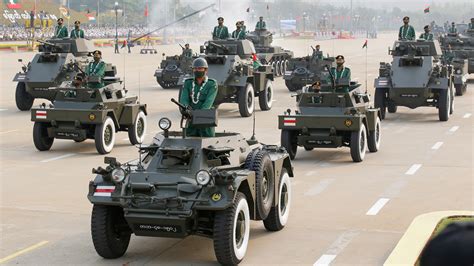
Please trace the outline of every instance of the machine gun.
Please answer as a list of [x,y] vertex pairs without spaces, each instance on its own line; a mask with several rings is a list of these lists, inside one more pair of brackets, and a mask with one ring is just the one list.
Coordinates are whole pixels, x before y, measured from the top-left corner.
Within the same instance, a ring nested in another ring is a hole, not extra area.
[[226,54],[229,50],[226,46],[215,43],[211,41],[210,43],[209,41],[209,46],[213,46],[217,48],[222,49]]
[[186,129],[190,124],[195,128],[202,128],[217,127],[217,109],[210,109],[194,110],[189,106],[185,106],[180,103],[173,98],[172,97],[171,101],[179,106],[182,117],[181,120],[181,127],[183,131],[182,136],[186,139]]
[[58,52],[62,52],[63,48],[63,47],[57,44],[52,43],[50,42],[39,40],[36,41],[40,43],[44,46],[45,45],[46,45],[59,50],[58,51]]

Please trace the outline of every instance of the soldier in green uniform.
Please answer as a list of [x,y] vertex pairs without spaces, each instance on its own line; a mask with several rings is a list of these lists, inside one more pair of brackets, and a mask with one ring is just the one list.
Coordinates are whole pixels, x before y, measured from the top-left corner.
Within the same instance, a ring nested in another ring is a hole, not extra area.
[[263,16],[261,16],[260,15],[259,20],[256,25],[255,28],[256,32],[258,30],[266,30],[266,24],[264,20],[263,21]]
[[451,45],[449,44],[446,50],[443,51],[443,53],[442,57],[445,63],[447,64],[451,64],[455,56],[455,54],[453,53]]
[[63,25],[64,20],[62,19],[64,18],[60,18],[57,20],[57,24],[58,24],[55,29],[55,33],[54,38],[67,38],[68,36],[68,32],[67,27]]
[[222,24],[224,23],[224,17],[219,17],[218,20],[218,26],[214,27],[213,34],[213,40],[224,40],[229,38],[229,35],[228,28]]
[[471,18],[471,22],[467,25],[469,25],[468,29],[473,30],[474,30],[474,18]]
[[81,28],[80,30],[80,21],[75,21],[74,24],[74,29],[71,31],[70,38],[75,39],[80,38],[84,38],[84,32]]
[[453,23],[452,21],[451,26],[449,29],[449,33],[457,34],[455,33],[457,33],[457,29],[454,21]]
[[242,40],[246,38],[246,34],[244,30],[242,29],[242,25],[240,21],[236,23],[236,28],[238,28],[234,31],[233,32],[231,37],[238,40]]
[[433,34],[429,31],[431,30],[429,25],[426,25],[424,28],[424,34],[423,32],[420,36],[420,39],[423,39],[427,41],[433,41]]
[[101,78],[101,81],[97,83],[88,83],[88,87],[91,88],[100,88],[104,86],[102,79],[104,77],[105,73],[106,64],[102,60],[102,55],[101,51],[97,50],[93,52],[93,55],[94,61],[89,63],[87,67],[85,72],[87,77],[92,77],[92,76]]
[[182,56],[187,59],[191,59],[193,55],[193,50],[190,48],[189,43],[186,43],[184,48],[182,50]]
[[[193,68],[194,78],[190,78],[185,80],[179,102],[183,105],[189,107],[194,110],[203,109],[212,109],[217,93],[217,82],[213,79],[207,78],[208,64],[204,58],[198,58],[193,61]],[[209,128],[193,128],[191,125],[186,130],[186,135],[193,137],[215,137],[215,131],[213,127]]]
[[[344,78],[350,81],[351,79],[351,70],[348,68],[344,66],[345,61],[343,55],[339,55],[337,56],[336,57],[336,61],[337,67],[332,67],[330,71],[335,80],[334,81],[336,85],[338,84],[340,79]],[[349,87],[345,86],[343,87],[336,87],[336,92],[349,92]],[[327,81],[331,84],[332,82],[331,80]],[[331,76],[329,76],[329,79],[331,79]]]
[[245,32],[247,32],[245,22],[244,21],[240,21],[242,30]]
[[313,49],[312,59],[314,60],[317,59],[322,60],[324,58],[323,53],[324,52],[320,51],[320,46],[319,44],[315,46],[315,49]]
[[403,21],[404,25],[400,27],[398,39],[401,40],[415,40],[415,32],[414,28],[410,25],[409,24],[409,20],[410,20],[408,16],[403,17]]

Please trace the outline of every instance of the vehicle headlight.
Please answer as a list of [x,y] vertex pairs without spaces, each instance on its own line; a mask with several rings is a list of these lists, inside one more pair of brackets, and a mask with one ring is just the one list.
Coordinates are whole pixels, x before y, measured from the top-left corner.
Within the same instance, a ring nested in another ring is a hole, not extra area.
[[159,125],[160,129],[165,130],[165,131],[170,129],[172,123],[171,122],[168,118],[161,118],[159,121]]
[[197,172],[196,177],[196,182],[200,185],[205,186],[210,183],[211,178],[210,173],[208,171],[204,170],[201,170]]
[[120,168],[116,168],[111,172],[111,176],[112,180],[116,183],[120,183],[121,182],[125,179],[126,173],[124,169]]
[[456,70],[457,75],[458,74],[461,74],[462,70],[461,72],[461,69],[460,69]]

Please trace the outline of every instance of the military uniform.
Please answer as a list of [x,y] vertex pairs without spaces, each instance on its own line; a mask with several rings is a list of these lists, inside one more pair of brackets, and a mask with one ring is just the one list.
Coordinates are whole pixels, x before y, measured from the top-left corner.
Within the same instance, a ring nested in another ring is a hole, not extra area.
[[[102,78],[104,77],[105,73],[106,64],[101,60],[98,62],[94,62],[96,61],[90,62],[85,71],[87,76],[98,76]],[[88,86],[90,88],[99,88],[104,87],[104,82],[102,81],[98,83],[89,83]]]
[[442,56],[444,60],[447,64],[451,64],[455,56],[455,54],[451,51],[453,50],[446,50],[444,51]]
[[213,39],[216,40],[220,40],[218,39],[224,40],[229,38],[229,34],[228,29],[226,26],[215,26],[213,32]]
[[81,38],[85,38],[84,35],[84,31],[81,29],[78,30],[74,29],[71,31],[70,38],[75,39]]
[[232,38],[239,40],[242,40],[246,38],[246,34],[244,30],[240,29],[242,30],[237,30],[233,31],[232,36]]
[[61,26],[57,25],[55,29],[55,33],[54,37],[57,38],[67,38],[68,36],[68,31],[66,26]]
[[399,37],[398,35],[399,40],[415,40],[415,32],[414,28],[410,25],[404,26],[406,25],[404,25],[400,27],[399,32]]
[[472,22],[468,24],[468,29],[474,30],[474,22]]
[[[185,80],[179,102],[185,106],[190,106],[193,110],[204,109],[212,109],[217,93],[217,83],[215,79],[210,79],[206,77],[203,83],[199,86],[196,82],[194,78],[190,78]],[[213,127],[209,128],[193,128],[192,126],[188,126],[186,130],[186,135],[190,136],[199,137],[215,137],[215,130]]]
[[193,56],[193,50],[189,48],[187,49],[183,49],[182,56],[183,56],[188,59],[191,59]]
[[256,30],[264,30],[266,29],[266,25],[265,21],[258,21],[255,27]]
[[[339,72],[336,67],[332,67],[331,70],[332,75],[335,79],[336,86],[341,78],[345,78],[349,80],[350,82],[351,78],[351,71],[349,68],[345,67],[343,67]],[[349,87],[345,86],[346,87],[338,87],[336,88],[336,92],[349,92]],[[332,84],[331,77],[330,75],[329,78],[329,83]]]
[[420,39],[423,39],[427,41],[433,41],[433,34],[431,33],[423,33],[420,35]]
[[323,57],[323,52],[321,51],[314,50],[312,55],[312,59],[317,59],[321,60],[325,57]]
[[454,25],[449,28],[449,33],[457,33],[457,30],[456,25],[455,27]]

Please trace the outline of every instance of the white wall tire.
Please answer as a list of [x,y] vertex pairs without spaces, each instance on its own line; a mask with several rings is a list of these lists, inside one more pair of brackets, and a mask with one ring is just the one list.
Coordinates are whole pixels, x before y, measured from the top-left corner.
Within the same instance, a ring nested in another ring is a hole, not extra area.
[[133,145],[141,144],[144,141],[146,132],[147,125],[146,116],[144,112],[140,110],[137,115],[133,124],[128,128],[128,132],[130,143]]
[[278,205],[272,208],[267,218],[263,221],[265,228],[269,231],[279,231],[284,228],[288,221],[291,205],[291,183],[290,178],[286,170],[282,170],[282,175],[280,181],[278,197]]
[[253,85],[251,83],[247,83],[245,88],[240,88],[238,102],[240,115],[243,117],[247,117],[251,116],[254,110],[255,100],[255,93]]
[[379,117],[377,117],[374,131],[370,131],[368,137],[368,148],[370,152],[376,152],[379,150],[381,142],[382,133],[381,126],[381,122]]
[[351,156],[354,162],[361,162],[364,160],[367,148],[367,134],[366,127],[364,123],[363,122],[359,131],[352,132],[351,136],[350,145]]
[[263,111],[267,111],[271,109],[274,98],[274,93],[273,84],[272,80],[268,79],[267,79],[265,83],[265,89],[259,93],[259,105],[261,110]]
[[100,124],[96,126],[95,131],[95,136],[94,134],[96,148],[99,153],[102,154],[107,154],[111,152],[114,146],[116,132],[115,125],[111,117],[107,116],[103,124]]

